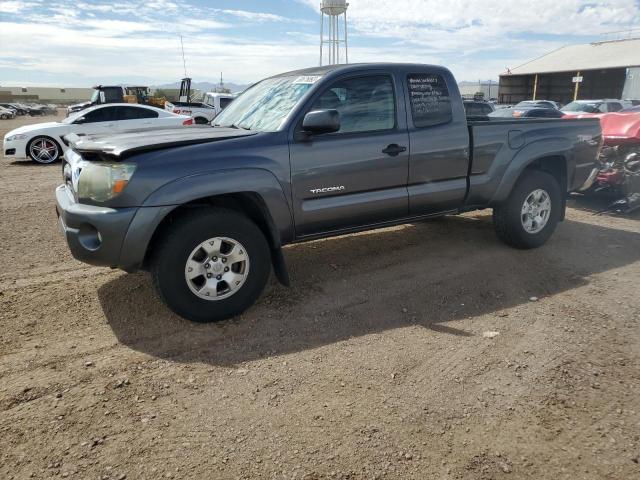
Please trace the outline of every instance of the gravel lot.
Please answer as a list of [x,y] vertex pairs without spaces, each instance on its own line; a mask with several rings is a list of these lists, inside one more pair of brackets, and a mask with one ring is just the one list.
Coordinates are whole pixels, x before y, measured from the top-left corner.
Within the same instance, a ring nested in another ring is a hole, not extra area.
[[[628,217],[597,216],[575,201],[550,244],[536,251],[515,251],[496,241],[487,212],[286,247],[293,288],[286,289],[273,282],[259,303],[240,318],[214,325],[193,325],[173,315],[157,301],[147,276],[87,266],[72,259],[57,229],[52,191],[60,181],[60,165],[43,166],[0,159],[0,244],[0,478],[157,479],[224,479],[229,478],[326,479],[625,479],[640,478],[640,215]],[[49,119],[0,121],[0,135],[21,124]]]

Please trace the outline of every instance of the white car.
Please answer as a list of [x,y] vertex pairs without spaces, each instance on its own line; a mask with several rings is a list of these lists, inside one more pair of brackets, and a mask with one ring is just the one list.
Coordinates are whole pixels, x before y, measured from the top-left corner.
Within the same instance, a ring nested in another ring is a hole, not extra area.
[[12,130],[5,135],[3,145],[3,152],[5,157],[17,159],[30,159],[38,163],[47,164],[56,162],[68,148],[61,137],[73,133],[80,135],[118,133],[130,130],[137,130],[166,128],[187,126],[193,124],[193,119],[188,116],[175,114],[153,107],[143,105],[124,103],[99,105],[77,112],[59,122],[51,122],[28,125]]
[[0,107],[0,118],[3,119],[9,119],[13,118],[17,115],[16,114],[15,110],[6,108],[4,107]]

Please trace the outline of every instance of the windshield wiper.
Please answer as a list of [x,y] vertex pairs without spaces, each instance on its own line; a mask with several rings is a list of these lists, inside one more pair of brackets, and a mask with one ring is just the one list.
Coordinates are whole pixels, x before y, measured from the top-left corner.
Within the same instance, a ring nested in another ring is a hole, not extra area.
[[212,125],[215,127],[228,128],[238,129],[247,130],[247,131],[252,130],[249,128],[240,126],[240,125],[235,124],[227,125],[216,124]]

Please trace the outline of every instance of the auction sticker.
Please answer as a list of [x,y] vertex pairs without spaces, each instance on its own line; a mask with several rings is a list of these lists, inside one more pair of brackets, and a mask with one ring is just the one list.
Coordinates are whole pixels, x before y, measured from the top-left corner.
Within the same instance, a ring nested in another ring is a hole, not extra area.
[[309,76],[300,76],[295,79],[292,83],[295,84],[313,84],[317,82],[321,77],[322,76],[311,75]]

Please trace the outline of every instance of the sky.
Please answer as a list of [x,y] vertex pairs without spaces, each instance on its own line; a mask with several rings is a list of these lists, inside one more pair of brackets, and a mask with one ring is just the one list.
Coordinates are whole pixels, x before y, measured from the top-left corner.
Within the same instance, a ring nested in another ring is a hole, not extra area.
[[[175,82],[184,76],[180,39],[183,35],[187,74],[196,81],[218,81],[221,72],[225,80],[236,83],[251,83],[267,76],[319,64],[319,0],[123,0],[101,1],[77,0],[0,0],[0,85],[86,87],[96,84],[123,83],[152,85]],[[497,79],[500,73],[564,45],[604,40],[606,33],[640,28],[640,0],[477,0],[349,0],[349,62],[393,61],[441,64],[450,68],[459,80]]]

